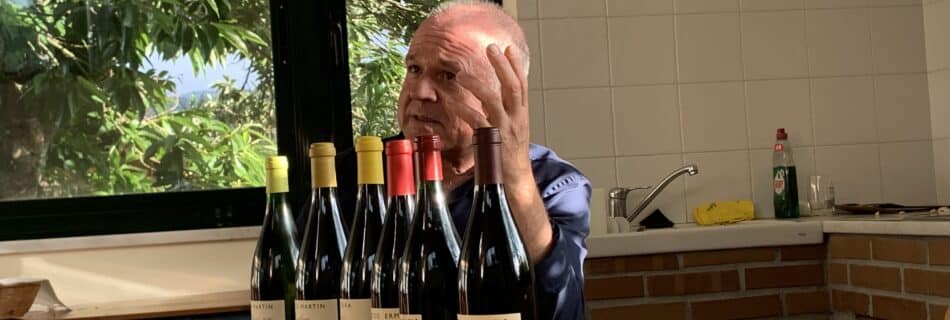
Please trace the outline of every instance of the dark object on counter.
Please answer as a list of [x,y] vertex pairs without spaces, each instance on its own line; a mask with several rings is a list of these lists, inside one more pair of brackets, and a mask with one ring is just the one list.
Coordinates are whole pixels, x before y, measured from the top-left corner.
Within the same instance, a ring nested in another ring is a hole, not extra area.
[[639,224],[647,229],[669,228],[673,227],[674,223],[665,216],[661,210],[656,209],[648,216],[642,220],[641,220]]
[[845,204],[835,205],[835,209],[840,213],[857,214],[874,214],[878,212],[885,214],[889,214],[898,213],[902,211],[907,212],[912,212],[927,211],[940,208],[942,206],[907,206],[891,203],[874,203],[864,204],[851,203]]

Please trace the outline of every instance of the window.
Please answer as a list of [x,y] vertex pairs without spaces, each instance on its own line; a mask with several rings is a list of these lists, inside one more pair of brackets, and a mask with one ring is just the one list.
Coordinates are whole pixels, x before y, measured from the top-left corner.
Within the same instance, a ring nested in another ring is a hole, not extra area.
[[276,151],[291,158],[291,199],[299,204],[309,190],[308,145],[315,141],[333,141],[339,149],[351,148],[354,134],[390,135],[398,131],[394,116],[403,74],[402,61],[411,33],[429,10],[440,0],[341,0],[319,1],[264,0],[189,0],[156,2],[135,0],[0,0],[0,182],[0,241],[38,238],[259,225],[264,205],[262,160]]
[[0,184],[0,200],[73,197],[263,186],[264,180],[262,168],[266,156],[276,153],[275,109],[268,1],[205,0],[201,1],[59,0],[0,0],[0,68],[0,111],[0,176],[13,183]]
[[398,124],[395,117],[397,101],[405,73],[403,62],[413,32],[429,12],[440,4],[438,0],[381,1],[375,0],[347,0],[347,18],[350,82],[352,96],[353,130],[355,135],[393,136],[399,132]]

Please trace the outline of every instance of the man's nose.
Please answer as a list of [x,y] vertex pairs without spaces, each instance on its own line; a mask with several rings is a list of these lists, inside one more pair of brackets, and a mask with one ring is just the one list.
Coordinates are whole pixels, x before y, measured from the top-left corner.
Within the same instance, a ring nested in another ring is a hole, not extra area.
[[421,77],[415,81],[411,84],[410,91],[410,95],[413,100],[417,100],[434,102],[438,99],[432,82],[428,77]]

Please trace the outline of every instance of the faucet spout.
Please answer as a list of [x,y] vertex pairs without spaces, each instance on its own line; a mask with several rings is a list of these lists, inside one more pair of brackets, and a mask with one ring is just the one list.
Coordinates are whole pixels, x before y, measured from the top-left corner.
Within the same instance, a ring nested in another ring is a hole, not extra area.
[[627,222],[632,222],[659,194],[664,188],[676,178],[684,174],[691,176],[698,174],[698,166],[691,164],[677,169],[672,172],[651,189],[647,196],[641,200],[632,212],[626,216]]

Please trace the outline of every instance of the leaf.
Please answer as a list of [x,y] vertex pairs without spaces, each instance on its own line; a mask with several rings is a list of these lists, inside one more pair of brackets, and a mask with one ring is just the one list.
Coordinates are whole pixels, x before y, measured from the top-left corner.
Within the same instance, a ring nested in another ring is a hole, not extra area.
[[215,0],[206,0],[206,6],[214,13],[216,17],[220,17],[221,16],[216,2]]

